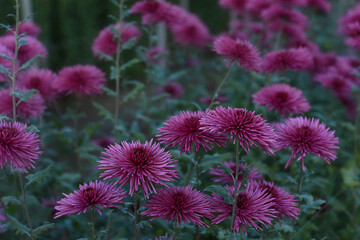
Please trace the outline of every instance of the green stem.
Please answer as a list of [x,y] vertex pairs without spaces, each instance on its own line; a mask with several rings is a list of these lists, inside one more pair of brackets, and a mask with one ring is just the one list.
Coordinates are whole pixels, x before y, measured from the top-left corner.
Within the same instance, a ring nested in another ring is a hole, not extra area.
[[22,192],[23,199],[23,203],[27,220],[28,225],[30,230],[31,239],[34,240],[35,240],[35,236],[34,236],[32,224],[28,208],[26,194],[22,177],[22,176],[19,172],[18,177],[19,175],[19,180]]
[[297,190],[297,193],[300,193],[302,185],[303,175],[303,169],[302,171],[301,161],[299,161],[299,178]]
[[109,235],[111,224],[111,217],[112,211],[110,211],[108,217],[107,223],[106,232],[104,239],[105,240],[107,240]]
[[82,173],[83,172],[83,168],[81,162],[80,152],[79,139],[79,126],[78,126],[80,103],[78,97],[76,100],[75,112],[74,121],[75,139],[75,144],[76,158],[78,166],[78,167]]
[[240,190],[238,187],[238,183],[240,159],[240,144],[237,140],[235,144],[236,146],[236,168],[235,175],[234,190],[234,194],[232,210],[232,216],[231,220],[230,231],[234,231],[235,216],[236,214],[237,201]]
[[210,110],[213,105],[215,100],[218,96],[219,93],[229,76],[235,64],[236,63],[232,63],[229,68],[227,72],[222,80],[220,84],[216,90],[212,98],[211,102],[209,106],[209,108]]
[[177,229],[176,222],[174,222],[174,231],[173,240],[176,240]]
[[[359,97],[357,106],[355,122],[354,142],[354,161],[355,167],[354,165],[354,170],[356,170],[358,165],[359,155],[358,151],[359,151],[358,141],[359,123],[360,113],[358,109],[360,105],[360,97]],[[360,92],[359,93],[360,95]]]
[[91,212],[91,225],[92,239],[95,240],[96,240],[95,224],[94,209],[92,209]]
[[114,131],[116,128],[119,114],[120,96],[120,59],[122,50],[121,39],[122,31],[123,25],[122,27],[123,21],[123,8],[124,0],[120,0],[119,5],[119,23],[120,27],[118,33],[118,39],[116,55],[115,62],[115,73],[116,89],[116,93],[114,121]]
[[188,169],[186,174],[184,178],[184,186],[187,186],[189,183],[190,178],[194,168],[194,165],[191,161],[188,165]]
[[196,176],[196,189],[199,189],[199,167],[200,159],[198,155],[197,151],[195,151],[195,160]]
[[138,215],[137,210],[138,212],[137,205],[137,192],[135,192],[134,195],[134,239],[137,240],[138,240],[139,235],[138,230],[137,223],[138,225]]

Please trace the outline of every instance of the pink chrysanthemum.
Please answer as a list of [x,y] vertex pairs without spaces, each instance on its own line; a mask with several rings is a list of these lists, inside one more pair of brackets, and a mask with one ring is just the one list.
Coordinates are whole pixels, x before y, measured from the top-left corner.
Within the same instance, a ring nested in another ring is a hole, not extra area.
[[236,41],[226,36],[221,36],[216,38],[214,42],[214,51],[219,54],[225,56],[229,62],[228,67],[232,62],[237,61],[239,66],[243,66],[246,70],[251,71],[260,71],[260,66],[261,60],[259,54],[257,50],[251,43],[247,41],[237,40]]
[[68,94],[75,93],[79,96],[85,95],[89,95],[102,93],[101,86],[104,86],[106,82],[105,73],[101,70],[95,66],[91,65],[74,65],[76,66],[71,66],[63,68],[58,74],[58,78],[53,81],[53,86],[59,93],[63,93]]
[[274,51],[269,53],[264,57],[263,66],[263,71],[271,73],[277,71],[300,70],[304,70],[310,67],[313,62],[313,59],[308,49],[304,48],[296,48],[298,49],[293,49]]
[[319,124],[319,119],[309,119],[305,117],[298,117],[296,118],[289,118],[284,123],[276,125],[276,143],[278,151],[290,147],[292,151],[290,158],[285,166],[285,168],[289,167],[293,158],[299,155],[297,161],[301,160],[303,171],[305,171],[304,159],[307,153],[311,153],[323,159],[326,163],[331,164],[330,160],[334,160],[337,158],[336,153],[336,149],[340,149],[337,145],[339,144],[338,138],[334,136],[334,131],[330,131],[323,123]]
[[[261,224],[267,227],[266,224],[272,225],[271,221],[273,220],[274,216],[277,212],[274,208],[274,199],[264,190],[257,186],[249,186],[246,190],[240,191],[237,199],[235,220],[234,223],[234,231],[239,232],[241,226],[242,232],[247,236],[246,225],[254,227],[256,229],[262,230],[262,228],[258,225]],[[213,193],[212,204],[212,208],[211,213],[221,213],[212,219],[212,224],[218,224],[222,222],[228,218],[232,216],[232,204],[224,203],[224,197],[219,196]],[[230,194],[234,197],[234,187],[226,187]]]
[[185,90],[183,86],[179,83],[173,81],[166,84],[166,85],[162,87],[158,87],[156,90],[157,93],[167,93],[169,94],[169,98],[181,98],[184,94]]
[[168,219],[168,221],[175,221],[179,227],[183,223],[192,223],[198,226],[205,227],[209,227],[201,220],[201,216],[209,219],[213,217],[210,211],[210,204],[208,196],[195,189],[191,186],[181,187],[173,186],[165,189],[160,189],[158,193],[153,195],[152,197],[144,207],[149,208],[140,214],[147,216],[152,217],[151,221],[158,218],[164,219]]
[[[36,56],[39,55],[46,57],[48,53],[44,45],[37,39],[33,37],[29,36],[21,38],[21,39],[25,39],[27,43],[19,48],[18,55],[18,59],[21,65],[22,64],[26,62]],[[0,44],[2,44],[5,46],[13,53],[15,52],[15,36],[13,35],[8,35],[10,36],[5,36],[0,38]]]
[[[40,95],[39,94],[35,94],[32,98],[27,101],[29,102],[23,102],[23,101],[18,104],[16,108],[17,116],[21,116],[20,117],[25,119],[36,118],[40,117],[44,112],[46,108],[44,101]],[[13,89],[3,89],[1,90],[0,91],[0,114],[6,114],[6,115],[11,117],[13,114],[13,101],[12,96],[9,96]],[[17,97],[16,99],[17,103],[19,100]],[[23,93],[26,90],[22,90]]]
[[[26,22],[22,22],[19,26],[19,34],[20,34],[26,33],[26,37],[27,36],[37,37],[40,34],[41,30],[41,28],[36,24],[30,21],[24,21]],[[7,32],[7,35],[13,35],[13,32],[9,31],[11,32]],[[15,31],[15,27],[12,27],[12,30]]]
[[304,96],[302,96],[302,91],[286,84],[272,84],[274,85],[264,87],[256,93],[252,95],[254,102],[260,105],[264,105],[270,110],[274,109],[279,112],[280,112],[283,117],[287,114],[296,114],[309,111],[311,107]]
[[[234,183],[235,174],[236,170],[236,166],[235,162],[224,162],[225,167],[226,166],[233,171],[233,174],[231,175],[224,170],[224,168],[219,165],[214,169],[210,169],[210,174],[214,176],[212,179],[215,182],[219,182],[227,184],[230,183]],[[257,168],[253,168],[249,165],[245,164],[240,164],[239,169],[239,183],[243,180],[244,174],[244,173],[248,171],[248,173],[246,173],[245,178],[249,179],[250,180],[261,180],[262,178],[261,173]]]
[[173,116],[165,122],[163,127],[158,128],[159,133],[157,136],[161,143],[167,143],[166,147],[179,145],[180,154],[183,152],[187,153],[191,152],[193,145],[197,152],[202,145],[205,151],[212,150],[214,145],[225,147],[228,139],[225,135],[200,129],[200,120],[206,113],[199,111],[194,112],[190,111],[181,111],[179,115],[175,115]]
[[296,201],[295,196],[290,194],[283,189],[271,183],[265,181],[259,182],[254,181],[250,181],[247,185],[254,185],[254,187],[258,187],[263,190],[267,193],[273,198],[273,202],[275,203],[273,207],[278,212],[277,214],[279,222],[280,222],[280,220],[284,215],[290,218],[296,219],[299,214],[300,210],[298,207],[297,199]]
[[162,47],[151,47],[145,54],[146,60],[152,63],[159,63],[163,58],[164,60],[164,55],[168,54],[167,53],[167,51]]
[[280,25],[292,24],[302,28],[306,28],[308,25],[308,18],[300,12],[295,10],[285,8],[275,4],[263,11],[261,14],[262,19],[266,22],[278,23]]
[[79,189],[69,194],[62,194],[66,197],[57,202],[57,206],[55,207],[56,213],[54,218],[56,218],[67,215],[86,213],[89,206],[91,210],[95,209],[100,215],[102,214],[98,206],[109,208],[113,207],[118,208],[115,204],[122,203],[122,200],[126,197],[126,193],[122,189],[118,188],[113,184],[111,184],[96,180],[95,182],[91,182],[91,181],[87,184],[79,185]]
[[129,194],[133,195],[135,191],[138,191],[140,185],[142,187],[145,197],[148,198],[150,192],[156,192],[154,184],[167,185],[163,182],[170,182],[179,177],[178,176],[175,164],[176,160],[174,160],[169,152],[160,147],[159,143],[153,143],[153,140],[148,141],[143,144],[138,141],[129,143],[124,141],[120,144],[122,145],[116,144],[109,146],[102,154],[104,155],[99,162],[99,169],[107,170],[99,176],[105,180],[120,177],[116,182],[122,186],[129,182],[130,184],[130,189]]
[[330,71],[332,70],[322,73],[316,74],[314,78],[315,81],[320,83],[325,87],[332,89],[337,95],[351,95],[352,93],[352,84],[351,80],[345,77],[336,71]]
[[[96,38],[92,46],[92,50],[95,57],[101,58],[101,55],[98,53],[101,52],[107,55],[111,56],[115,54],[117,50],[117,41],[115,38],[115,33],[111,30],[110,26],[108,26],[100,31],[99,35]],[[121,43],[123,44],[127,42],[131,39],[133,38],[138,39],[141,35],[141,33],[139,29],[135,26],[128,23],[123,23],[121,26],[123,26],[121,30]],[[117,24],[113,26],[116,31],[120,31],[120,25],[121,24]]]
[[150,0],[146,1],[139,1],[134,4],[131,8],[130,11],[133,15],[137,13],[142,14],[142,23],[144,24],[148,24],[157,23],[163,21],[167,21],[165,22],[171,21],[172,15],[171,11],[172,7],[173,6],[169,3],[160,1],[155,1]]
[[17,86],[20,88],[31,89],[35,89],[39,91],[44,100],[49,100],[56,97],[57,94],[55,89],[54,89],[52,85],[53,81],[57,78],[57,75],[50,70],[48,69],[40,69],[32,68],[32,69],[22,72],[19,73],[17,81]]
[[234,10],[240,14],[243,13],[244,10],[247,2],[247,0],[219,0],[219,5],[224,8],[228,8],[229,9]]
[[274,2],[271,0],[252,0],[246,2],[246,10],[250,13],[255,16],[257,16],[263,12],[263,11],[267,9],[273,5],[274,5]]
[[347,14],[339,19],[339,30],[338,28],[339,33],[345,35],[347,38],[345,42],[348,45],[355,48],[360,48],[360,4],[357,4],[353,9],[349,10]]
[[19,122],[7,122],[3,120],[0,120],[0,163],[1,169],[5,166],[8,161],[11,168],[16,168],[23,171],[27,173],[28,169],[35,168],[34,164],[36,161],[40,161],[39,155],[41,154],[40,148],[41,142],[38,135],[31,130],[27,130],[27,126]]
[[306,4],[306,0],[276,0],[273,2],[277,3],[289,6],[289,7],[294,6],[304,6]]
[[[0,57],[0,65],[5,68],[8,69],[11,74],[13,71],[13,64],[11,60],[4,57]],[[11,58],[13,58],[14,54],[5,46],[1,44],[0,45],[0,54],[4,54],[10,57]],[[0,73],[0,82],[6,81],[10,79],[7,74],[3,73]]]
[[255,115],[255,113],[241,108],[225,108],[220,106],[212,110],[208,110],[205,116],[200,120],[201,128],[202,129],[212,132],[230,134],[234,144],[239,140],[239,143],[246,152],[250,152],[249,147],[253,145],[262,147],[266,153],[274,154],[274,150],[270,149],[275,147],[274,134],[273,128],[259,115]]
[[319,10],[325,13],[329,13],[331,10],[331,4],[326,0],[306,0],[306,6],[309,7]]

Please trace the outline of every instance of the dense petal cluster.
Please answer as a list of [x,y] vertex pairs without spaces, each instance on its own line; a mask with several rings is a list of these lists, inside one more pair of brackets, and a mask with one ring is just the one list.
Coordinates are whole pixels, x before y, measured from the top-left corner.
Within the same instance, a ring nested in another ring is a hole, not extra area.
[[197,152],[201,146],[205,151],[213,149],[213,145],[221,146],[225,147],[226,143],[228,139],[225,135],[200,129],[200,119],[206,114],[201,111],[191,112],[193,111],[183,111],[178,115],[174,115],[163,124],[164,126],[157,129],[159,133],[157,136],[161,143],[167,143],[166,147],[179,145],[180,154],[183,152],[190,153],[193,146]]
[[165,182],[170,182],[175,180],[178,176],[175,169],[176,167],[175,162],[170,153],[161,148],[158,143],[153,143],[153,140],[148,141],[143,144],[138,141],[129,143],[125,141],[121,142],[121,145],[117,144],[111,145],[103,152],[103,156],[99,162],[99,169],[107,170],[99,176],[105,179],[119,178],[116,182],[122,186],[129,182],[130,186],[129,194],[133,195],[135,191],[138,191],[140,186],[141,186],[145,196],[147,199],[150,192],[156,192],[154,184],[158,184],[166,186]]
[[[0,65],[5,68],[9,70],[10,73],[14,72],[13,71],[13,64],[11,60],[5,57],[0,56]],[[9,58],[13,58],[13,56],[14,54],[5,46],[0,43],[0,54],[3,54],[8,56]],[[0,82],[1,82],[5,81],[10,80],[7,74],[3,73],[0,73]]]
[[176,186],[172,186],[172,187],[164,189],[160,189],[158,193],[154,194],[145,206],[147,208],[149,208],[140,214],[147,216],[152,217],[151,221],[158,218],[165,219],[169,221],[175,221],[178,226],[184,223],[192,223],[198,226],[205,227],[209,227],[200,219],[203,217],[210,219],[212,218],[212,214],[210,212],[210,204],[209,197],[197,190],[196,190],[191,186],[180,187]]
[[235,61],[237,61],[239,65],[243,67],[249,71],[260,71],[261,61],[260,56],[257,49],[248,41],[240,40],[234,40],[227,36],[221,36],[216,38],[214,42],[214,51],[219,54],[225,56],[229,62],[228,65]]
[[[236,201],[236,212],[234,224],[233,228],[237,233],[241,229],[247,236],[246,225],[254,227],[256,229],[263,230],[259,225],[263,225],[267,228],[266,224],[272,225],[271,221],[272,221],[275,216],[277,212],[274,208],[274,198],[263,189],[258,186],[252,185],[248,185],[247,189],[240,192]],[[211,212],[220,214],[211,219],[213,224],[218,224],[224,221],[232,215],[232,204],[226,203],[224,200],[224,198],[213,193],[212,204],[212,208]],[[234,197],[234,187],[230,187],[226,187],[230,194]]]
[[219,0],[219,4],[221,7],[226,8],[237,11],[240,14],[245,10],[246,4],[249,1],[245,0]]
[[171,11],[173,6],[169,3],[164,1],[159,1],[149,0],[147,1],[138,1],[131,7],[130,12],[134,14],[142,14],[142,23],[145,24],[157,23],[163,21],[168,22],[173,21]]
[[207,130],[211,132],[230,134],[234,144],[238,141],[239,143],[246,152],[249,152],[249,147],[253,145],[262,147],[265,152],[272,154],[274,154],[273,148],[275,147],[274,132],[273,128],[259,115],[255,115],[255,113],[241,108],[225,108],[220,106],[212,110],[208,110],[205,116],[200,121],[201,129]]
[[55,73],[48,69],[40,69],[32,68],[32,69],[25,71],[19,73],[18,77],[17,82],[16,82],[19,88],[30,89],[34,89],[38,90],[41,96],[42,96],[44,100],[49,100],[55,98],[57,94],[55,89],[53,87],[53,83],[57,77]]
[[[92,46],[93,55],[99,58],[103,58],[99,52],[111,56],[115,54],[117,50],[118,43],[116,37],[116,33],[114,33],[110,26],[108,26],[100,31],[97,37],[96,37]],[[133,38],[138,39],[141,35],[140,30],[135,26],[131,24],[127,23],[123,23],[122,25],[116,23],[112,28],[119,33],[121,30],[121,43],[123,44],[127,42]]]
[[66,198],[63,198],[57,202],[57,206],[55,207],[56,213],[54,218],[56,218],[67,215],[86,213],[89,206],[91,210],[95,209],[101,215],[102,213],[98,207],[101,206],[105,208],[109,208],[113,207],[118,208],[115,204],[122,203],[122,200],[126,197],[126,193],[122,189],[118,188],[113,184],[106,183],[101,181],[90,182],[91,181],[87,184],[79,185],[79,189],[69,194],[63,194]]
[[[17,104],[16,109],[17,116],[25,119],[36,118],[40,117],[44,112],[46,108],[44,101],[40,95],[36,93],[33,97],[28,100],[28,102],[21,101],[21,102]],[[13,116],[13,98],[9,95],[12,91],[12,89],[1,89],[0,92],[0,114],[5,114],[8,116]],[[18,100],[20,99],[16,98],[16,102],[20,101]],[[20,90],[24,93],[26,91],[24,90]]]
[[[215,182],[219,182],[223,183],[228,184],[234,183],[236,169],[236,165],[235,162],[230,161],[232,162],[226,162],[222,163],[228,168],[231,169],[233,173],[232,175],[227,172],[221,165],[219,165],[214,169],[210,169],[210,174],[214,176],[212,179]],[[251,167],[250,165],[244,164],[240,164],[239,167],[239,184],[243,179],[245,174],[245,178],[251,180],[260,180],[262,179],[261,172],[256,168]]]
[[276,4],[275,4],[261,12],[261,16],[264,21],[274,24],[285,25],[289,24],[296,25],[301,28],[304,29],[308,26],[308,18],[300,12],[292,9],[288,9]]
[[360,4],[357,4],[353,9],[349,10],[347,14],[339,19],[339,33],[345,35],[346,37],[345,43],[349,46],[356,48],[356,49],[360,49]]
[[336,160],[336,149],[340,148],[337,146],[339,143],[338,138],[334,136],[334,131],[330,131],[323,123],[319,123],[319,119],[309,119],[305,117],[298,117],[296,118],[290,118],[285,121],[285,123],[275,125],[276,127],[276,143],[278,151],[290,147],[292,151],[290,158],[285,166],[285,168],[289,167],[293,158],[299,155],[297,161],[301,160],[303,170],[305,171],[304,159],[307,153],[311,153],[323,159],[326,163],[331,164],[330,160]]
[[279,112],[280,112],[283,117],[287,114],[296,114],[309,111],[311,107],[304,96],[302,96],[302,91],[286,84],[272,84],[274,85],[264,87],[256,93],[252,95],[254,102],[260,105],[264,105],[270,110],[274,109]]
[[68,94],[75,93],[79,96],[86,95],[91,95],[95,94],[102,93],[102,91],[100,87],[104,86],[106,82],[105,73],[101,70],[95,66],[91,65],[76,65],[74,66],[65,67],[58,73],[58,77],[53,81],[53,86],[59,93],[63,93]]
[[40,160],[39,156],[41,153],[40,148],[41,142],[38,134],[35,133],[31,130],[27,130],[27,126],[19,122],[7,122],[3,120],[0,120],[0,162],[1,170],[8,162],[11,168],[16,168],[25,172],[28,172],[28,169],[35,168],[34,166],[35,162]]
[[263,63],[263,71],[270,73],[277,71],[300,70],[304,70],[310,67],[313,62],[313,58],[308,49],[304,48],[296,48],[298,49],[292,48],[294,49],[280,50],[271,52],[265,55]]
[[[21,34],[26,33],[26,36],[28,36],[36,37],[40,34],[41,30],[41,29],[38,25],[33,22],[29,21],[23,21],[25,22],[21,22],[21,23],[19,26],[19,30],[18,34],[20,35]],[[10,31],[6,34],[9,35],[13,35],[13,32]],[[15,31],[15,27],[16,26],[12,27],[13,31]]]
[[[43,44],[37,39],[31,36],[20,38],[27,42],[19,48],[18,55],[18,59],[20,63],[21,64],[22,64],[28,61],[34,57],[38,55],[42,55],[42,56],[46,57],[48,53],[47,50]],[[13,53],[15,52],[15,41],[16,39],[14,35],[7,35],[9,36],[0,37],[0,44],[1,44],[5,46]]]

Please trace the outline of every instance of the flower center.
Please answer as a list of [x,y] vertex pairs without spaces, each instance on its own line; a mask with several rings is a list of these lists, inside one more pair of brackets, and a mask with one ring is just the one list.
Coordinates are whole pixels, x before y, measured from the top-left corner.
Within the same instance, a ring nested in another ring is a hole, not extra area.
[[83,196],[87,204],[93,205],[97,204],[95,202],[96,193],[96,190],[93,188],[89,186],[87,186],[85,190],[83,192]]
[[280,102],[284,102],[288,100],[289,96],[287,92],[277,92],[276,95],[276,99]]
[[140,167],[146,165],[149,159],[149,156],[147,152],[142,147],[138,147],[138,148],[133,149],[130,154],[131,154],[130,157],[132,161],[135,165],[135,166]]
[[15,136],[17,132],[14,128],[8,126],[4,126],[0,128],[0,146],[2,146],[3,147],[8,145],[11,139]]
[[186,204],[186,196],[181,192],[177,192],[173,194],[174,206],[174,210],[177,211],[181,211],[183,209],[184,205],[185,202]]
[[201,120],[197,117],[191,117],[184,120],[184,122],[186,127],[188,131],[193,132],[195,132],[199,130],[200,124],[199,120]]
[[29,84],[31,88],[37,89],[39,88],[41,83],[40,78],[36,77],[32,77],[34,78],[31,78]]

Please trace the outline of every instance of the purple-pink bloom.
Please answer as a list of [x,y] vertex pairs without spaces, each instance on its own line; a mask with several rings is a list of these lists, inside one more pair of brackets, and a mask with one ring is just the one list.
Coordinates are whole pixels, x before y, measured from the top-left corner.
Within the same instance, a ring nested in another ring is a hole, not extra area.
[[299,155],[297,161],[301,160],[303,171],[305,171],[304,159],[307,153],[311,153],[323,159],[326,163],[331,164],[330,160],[334,160],[337,158],[336,153],[336,149],[339,149],[338,145],[339,143],[338,138],[334,136],[334,131],[332,131],[328,128],[323,123],[319,123],[319,119],[309,119],[305,117],[299,117],[295,118],[290,118],[284,121],[285,123],[275,125],[276,129],[276,139],[277,151],[290,147],[292,151],[290,158],[285,166],[285,168],[289,167],[293,158]]
[[153,47],[149,49],[148,50],[145,54],[146,60],[152,63],[159,63],[161,59],[164,59],[164,54],[165,56],[168,52],[162,47]]
[[105,73],[101,70],[95,66],[91,65],[76,65],[74,66],[65,67],[58,73],[58,77],[53,82],[53,87],[60,93],[68,94],[75,93],[79,96],[86,95],[90,95],[102,93],[102,91],[100,87],[104,86],[106,82]]
[[197,152],[201,146],[205,151],[213,149],[214,145],[225,147],[228,139],[225,135],[213,132],[207,131],[204,129],[200,129],[200,119],[206,114],[201,111],[182,111],[177,115],[173,116],[165,122],[163,127],[158,128],[159,133],[157,137],[161,143],[167,143],[166,147],[179,145],[180,154],[183,152],[190,153],[193,146]]
[[58,201],[55,210],[56,210],[55,219],[62,216],[68,215],[86,213],[89,206],[91,210],[95,209],[101,216],[102,214],[98,207],[101,206],[105,208],[120,208],[114,204],[122,203],[122,201],[126,196],[126,192],[112,184],[96,180],[95,182],[90,181],[88,184],[79,185],[79,189],[69,194],[62,194],[66,197]]
[[175,164],[176,160],[174,160],[169,152],[160,147],[159,143],[153,143],[153,139],[142,144],[138,141],[129,143],[125,141],[121,142],[121,145],[117,144],[111,145],[103,152],[98,168],[106,171],[99,176],[105,180],[119,177],[119,179],[115,181],[122,186],[129,182],[130,186],[129,194],[132,196],[139,188],[141,185],[145,197],[148,198],[149,193],[156,192],[154,184],[158,184],[166,186],[165,182],[171,182],[178,177]]
[[264,87],[256,93],[252,95],[254,102],[260,105],[264,105],[270,110],[274,109],[279,112],[280,112],[283,117],[287,114],[297,114],[309,111],[311,107],[304,96],[302,96],[302,91],[294,87],[292,87],[286,84],[272,84],[274,85]]
[[3,120],[0,120],[0,162],[1,170],[8,162],[11,168],[16,168],[23,171],[27,173],[28,169],[35,168],[34,163],[40,160],[39,156],[41,153],[40,148],[41,142],[38,134],[35,133],[31,130],[27,130],[27,126],[19,122],[7,122]]
[[246,185],[254,185],[255,187],[259,187],[260,189],[265,190],[265,193],[268,193],[273,199],[274,197],[273,202],[275,203],[273,207],[278,212],[277,215],[280,223],[280,219],[286,216],[290,218],[296,219],[300,212],[297,201],[294,195],[289,194],[288,192],[281,188],[271,183],[265,181],[259,182],[255,181],[251,181]]
[[[221,165],[218,165],[216,169],[211,168],[209,173],[214,176],[212,179],[215,182],[219,182],[227,184],[229,183],[232,184],[234,183],[236,169],[236,165],[235,162],[229,161],[231,162],[225,162],[223,163],[227,168],[231,169],[233,173],[229,174]],[[240,164],[239,167],[239,184],[243,179],[245,173],[245,178],[251,180],[260,180],[262,179],[261,172],[256,168],[251,167],[250,165],[244,164]]]
[[[246,225],[256,228],[254,229],[263,230],[259,225],[263,225],[267,228],[267,224],[273,225],[271,222],[275,216],[274,216],[277,212],[274,208],[274,198],[264,190],[257,186],[249,185],[246,190],[241,190],[236,201],[236,211],[234,224],[233,229],[238,233],[241,227],[241,231],[247,236]],[[232,216],[232,204],[227,203],[224,201],[224,197],[216,195],[217,194],[213,193],[211,213],[220,213],[212,219],[212,224],[218,224],[224,221],[228,218]],[[230,195],[234,197],[234,187],[226,186],[227,190],[229,191]]]
[[[45,59],[48,53],[47,50],[43,44],[37,39],[36,38],[31,36],[26,36],[28,37],[22,37],[21,39],[25,40],[26,44],[21,46],[19,49],[18,54],[18,59],[21,65],[28,61],[34,57],[38,55],[42,55]],[[15,53],[15,39],[16,39],[14,35],[7,35],[9,36],[0,37],[0,44],[2,44],[8,48],[12,53]]]
[[267,153],[274,154],[273,148],[275,148],[275,142],[274,138],[275,136],[273,128],[259,115],[255,115],[255,113],[242,108],[233,108],[229,107],[227,108],[220,106],[212,110],[207,110],[206,114],[200,121],[201,129],[216,133],[230,134],[234,144],[238,141],[239,143],[246,152],[250,152],[249,147],[254,145],[259,146]]
[[169,94],[169,98],[181,98],[184,94],[185,90],[183,86],[179,83],[173,81],[168,83],[164,86],[160,87],[159,86],[156,90],[157,93],[167,93]]
[[226,57],[228,61],[228,67],[232,62],[237,61],[239,65],[243,67],[249,71],[260,71],[261,61],[260,56],[257,49],[248,41],[238,40],[234,40],[227,36],[220,36],[214,40],[214,51],[217,53]]
[[101,138],[91,141],[91,143],[102,148],[106,148],[113,144],[115,144],[115,140],[113,136],[107,136],[109,137],[105,137]]
[[[22,118],[24,119],[37,118],[41,116],[44,112],[46,108],[44,101],[40,95],[36,93],[33,97],[28,100],[28,102],[21,101],[21,102],[17,104],[16,109],[17,116]],[[5,114],[10,117],[13,116],[13,98],[9,95],[12,91],[12,89],[1,89],[0,92],[0,114]],[[26,91],[23,89],[20,90],[24,93]],[[18,100],[20,99],[16,98],[16,102],[20,101]]]
[[[27,36],[37,37],[40,34],[41,30],[41,29],[38,25],[31,21],[23,21],[19,26],[19,30],[18,34],[20,35],[21,34],[26,33],[26,37]],[[13,32],[9,31],[8,33],[7,31],[7,35],[13,35]],[[15,26],[14,27],[13,25],[12,30],[15,31]]]
[[167,2],[159,1],[148,0],[146,1],[138,1],[130,8],[130,12],[133,14],[137,13],[142,14],[142,23],[144,24],[148,24],[157,23],[163,21],[164,21],[168,22],[173,20],[172,17],[172,6],[171,4]]
[[[14,72],[13,71],[13,65],[12,60],[5,57],[0,56],[0,65],[5,68],[9,70],[10,73]],[[15,57],[14,56],[14,54],[5,46],[0,43],[0,54],[4,54],[11,58]],[[0,73],[0,82],[2,82],[10,80],[10,79],[7,74],[3,73]]]
[[242,14],[245,9],[246,3],[249,1],[245,0],[219,0],[219,5],[224,8],[227,8],[231,10],[235,10],[238,14]]
[[178,226],[184,223],[192,223],[198,226],[205,227],[209,227],[200,219],[204,217],[209,219],[213,217],[210,211],[210,202],[208,196],[195,189],[191,186],[180,187],[176,186],[172,186],[172,187],[164,189],[160,189],[158,193],[154,194],[145,206],[148,209],[141,213],[141,214],[146,216],[153,217],[150,221],[152,221],[157,218],[166,219],[169,221],[175,221]]
[[307,69],[311,66],[313,62],[313,58],[311,54],[307,48],[293,48],[291,49],[274,51],[269,53],[265,55],[263,63],[263,71],[270,73],[277,71],[299,70],[303,70]]
[[57,93],[55,89],[54,89],[52,85],[54,80],[58,77],[55,73],[48,69],[40,69],[32,68],[32,69],[25,71],[20,72],[17,79],[16,83],[19,88],[30,89],[34,89],[38,90],[40,94],[43,98],[45,100],[50,100],[56,97]]
[[[108,26],[101,30],[97,37],[96,37],[92,46],[92,50],[95,57],[102,58],[101,54],[98,53],[100,52],[110,56],[114,55],[116,53],[118,44],[116,37],[116,33],[115,33],[111,30],[110,26]],[[138,39],[141,35],[141,33],[139,29],[135,26],[131,24],[127,23],[123,23],[120,28],[120,24],[117,24],[112,27],[118,32],[121,30],[121,43],[123,44],[127,42],[133,38]]]

